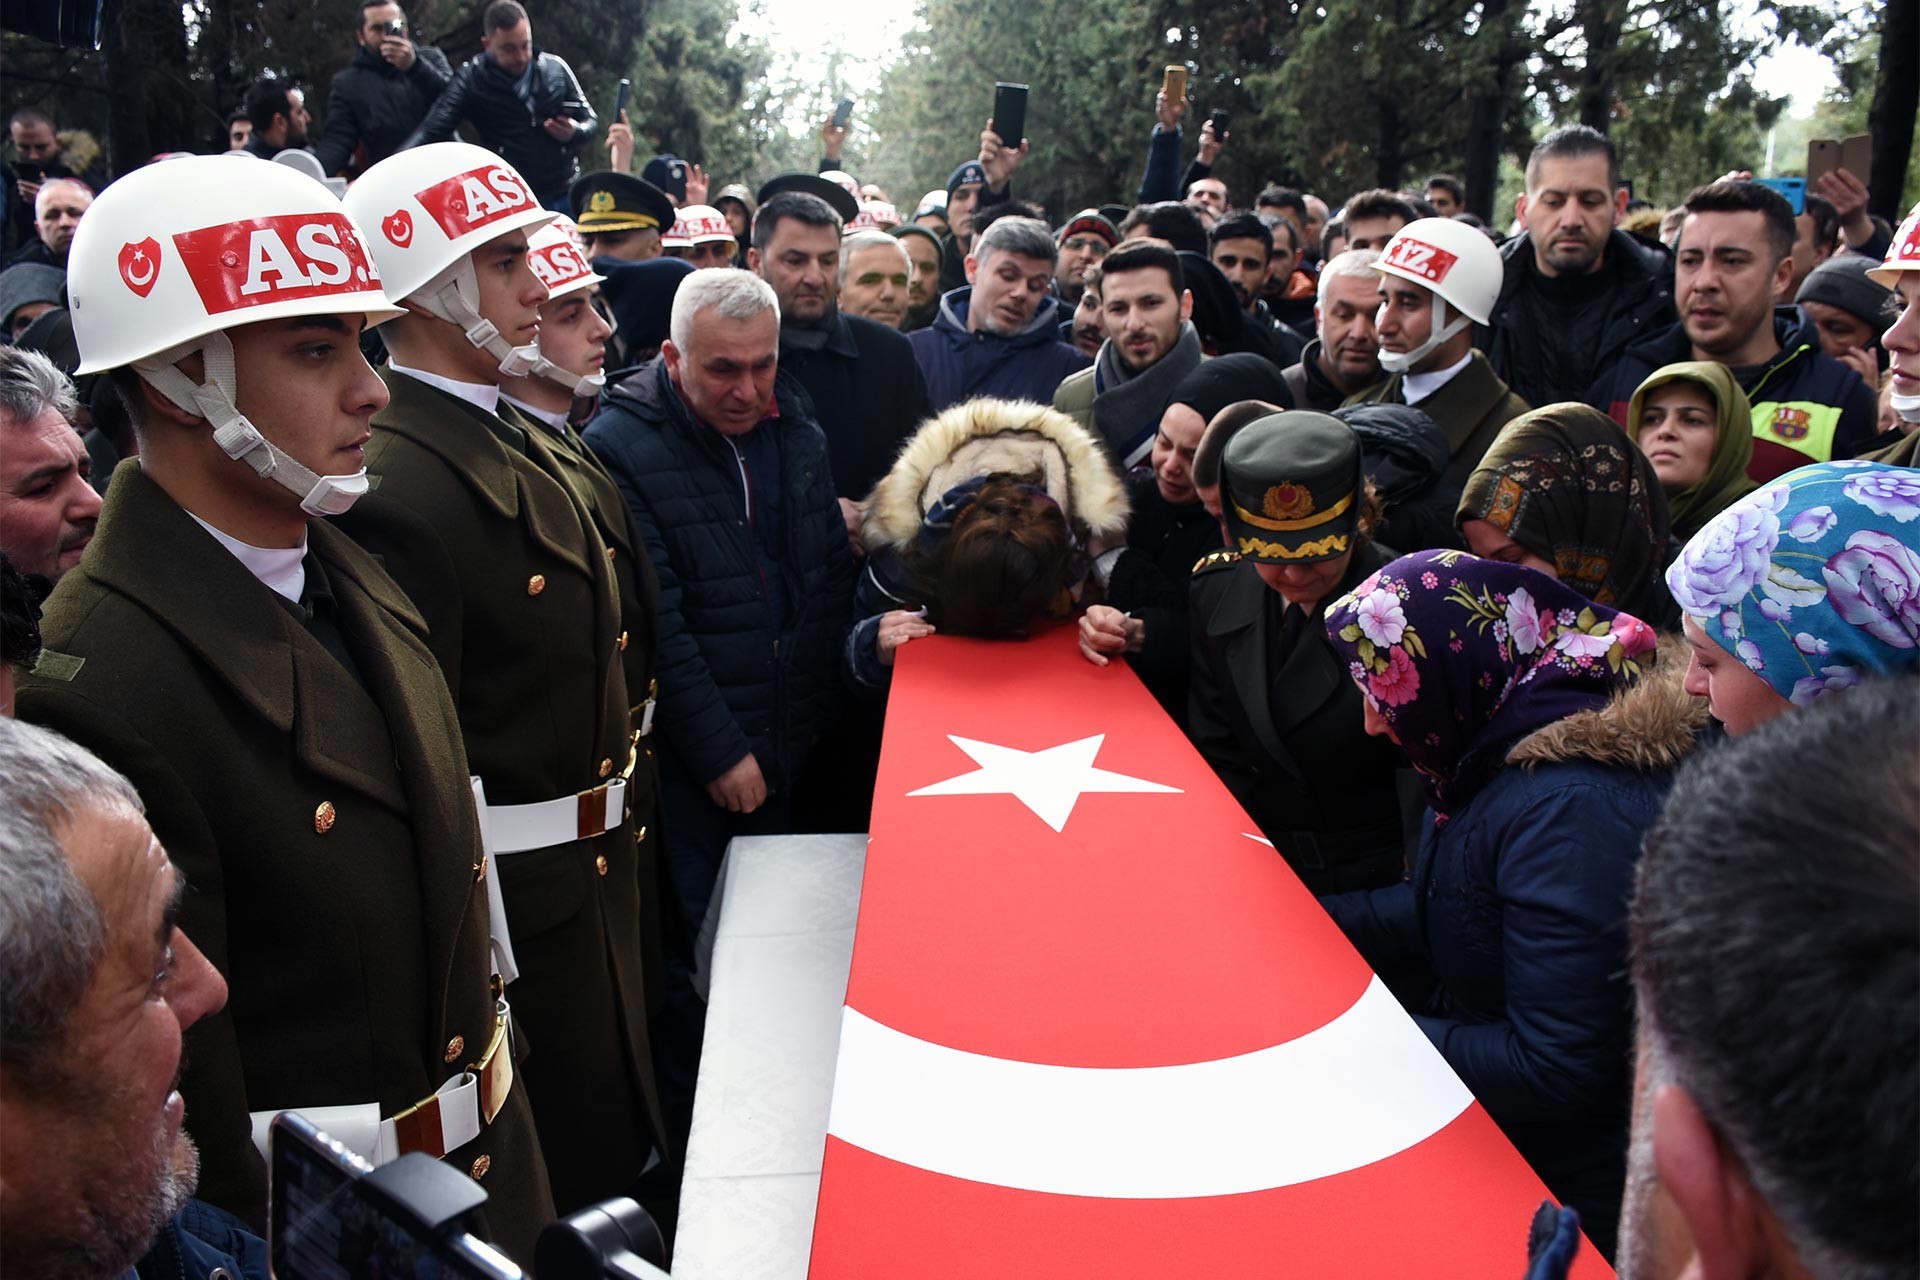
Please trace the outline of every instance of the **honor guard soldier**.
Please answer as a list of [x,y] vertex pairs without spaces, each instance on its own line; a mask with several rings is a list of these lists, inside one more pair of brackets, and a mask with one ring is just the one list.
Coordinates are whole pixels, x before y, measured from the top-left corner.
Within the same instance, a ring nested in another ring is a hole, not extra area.
[[[405,312],[382,331],[392,359],[384,375],[392,401],[374,416],[366,463],[381,493],[425,521],[420,530],[373,518],[350,527],[428,612],[456,702],[511,929],[515,1013],[531,1047],[524,1072],[560,1211],[628,1193],[656,1158],[674,1165],[660,1118],[649,1047],[643,934],[655,883],[644,875],[636,841],[658,837],[636,829],[629,802],[649,777],[633,785],[649,708],[627,692],[626,667],[635,644],[652,651],[651,615],[624,616],[622,574],[638,571],[633,544],[604,537],[571,444],[499,403],[503,380],[553,369],[535,343],[547,290],[532,266],[529,237],[552,220],[514,169],[492,153],[465,143],[440,143],[399,154],[370,168],[349,193],[348,207],[366,221],[385,287]],[[628,599],[651,588],[632,578]]]
[[134,171],[101,195],[75,238],[69,288],[81,373],[108,372],[130,410],[140,455],[121,470],[86,556],[47,602],[44,654],[19,691],[19,713],[83,743],[135,782],[155,831],[188,884],[177,920],[229,982],[230,1003],[191,1028],[181,1089],[202,1158],[201,1196],[263,1226],[268,1199],[263,1134],[274,1111],[297,1108],[376,1163],[415,1150],[443,1157],[486,1187],[485,1230],[524,1262],[554,1207],[489,948],[490,881],[453,704],[418,611],[377,562],[321,517],[343,514],[369,488],[363,458],[371,417],[389,397],[357,345],[363,326],[394,317],[361,228],[325,188],[289,168],[258,164],[236,183],[231,160],[186,158]]

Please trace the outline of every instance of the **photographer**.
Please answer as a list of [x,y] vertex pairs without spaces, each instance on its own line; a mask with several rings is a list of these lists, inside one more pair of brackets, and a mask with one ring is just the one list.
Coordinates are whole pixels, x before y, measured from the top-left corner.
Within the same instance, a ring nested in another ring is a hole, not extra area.
[[399,5],[382,0],[363,0],[356,37],[357,49],[352,63],[332,78],[324,133],[314,149],[326,174],[340,174],[355,163],[363,170],[392,154],[425,117],[452,76],[445,54],[433,47],[416,45],[409,37],[405,15]]

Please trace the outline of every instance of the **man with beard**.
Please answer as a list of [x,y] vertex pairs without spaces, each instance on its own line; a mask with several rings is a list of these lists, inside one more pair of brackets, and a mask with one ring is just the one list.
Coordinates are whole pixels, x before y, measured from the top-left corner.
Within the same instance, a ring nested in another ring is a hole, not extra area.
[[837,304],[842,220],[825,199],[789,190],[763,202],[756,215],[748,266],[771,285],[779,303],[781,372],[796,378],[811,402],[811,417],[826,434],[835,489],[846,509],[861,500],[890,463],[898,446],[930,412],[926,385],[907,337],[885,324],[842,313]]
[[1502,245],[1503,282],[1489,325],[1477,329],[1476,339],[1496,373],[1521,397],[1535,406],[1582,398],[1598,374],[1616,363],[1629,342],[1673,323],[1672,256],[1661,247],[1616,229],[1628,197],[1618,185],[1618,166],[1612,142],[1593,129],[1576,124],[1552,131],[1535,147],[1527,162],[1525,191],[1516,200],[1515,214],[1527,231]]
[[1877,433],[1878,408],[1875,393],[1853,368],[1823,353],[1817,325],[1784,296],[1791,278],[1794,219],[1786,198],[1755,181],[1724,179],[1697,189],[1689,196],[1678,248],[1675,287],[1681,321],[1632,344],[1591,389],[1586,402],[1611,413],[1624,427],[1632,392],[1658,367],[1686,360],[1716,361],[1728,367],[1751,401],[1754,448],[1747,475],[1760,484],[1805,464],[1850,458]]
[[392,154],[426,115],[450,79],[451,70],[444,53],[430,45],[417,45],[408,37],[404,10],[390,0],[361,0],[354,61],[332,78],[323,133],[314,149],[325,173],[342,174],[358,157],[361,167],[368,167]]
[[1350,250],[1322,265],[1313,315],[1317,337],[1307,345],[1300,361],[1283,371],[1296,406],[1330,413],[1383,378],[1376,325],[1378,275],[1372,269],[1380,254],[1370,250]]
[[0,350],[0,546],[22,574],[39,575],[53,584],[77,565],[94,534],[102,502],[90,483],[90,460],[85,446],[71,423],[78,406],[73,385],[57,366],[39,352],[9,346]]
[[[143,803],[128,780],[82,747],[46,729],[0,717],[0,990],[0,1123],[8,1137],[0,1153],[0,1233],[5,1234],[8,1271],[22,1275],[108,1277],[125,1274],[151,1247],[169,1275],[265,1277],[265,1246],[224,1213],[192,1201],[200,1167],[178,1088],[183,1032],[226,1004],[226,982],[176,923],[186,883],[145,820]],[[218,1246],[232,1239],[251,1245],[250,1267]]]
[[1101,289],[1102,269],[1097,266],[1090,269],[1086,275],[1080,300],[1071,318],[1061,326],[1062,337],[1091,360],[1096,358],[1106,337],[1104,318],[1101,306]]
[[936,324],[909,337],[936,413],[964,400],[982,397],[1049,403],[1064,377],[1086,367],[1088,359],[1058,337],[1062,304],[1050,294],[1056,261],[1054,240],[1043,222],[1026,217],[1000,217],[984,230],[966,264],[970,286],[945,295]]
[[1149,240],[1121,245],[1101,263],[1100,293],[1107,336],[1092,367],[1069,376],[1054,395],[1053,404],[1103,440],[1124,472],[1148,457],[1161,417],[1180,383],[1203,360],[1200,338],[1191,321],[1193,303],[1178,255],[1166,243]]
[[1078,305],[1088,271],[1097,266],[1119,242],[1119,231],[1095,209],[1085,209],[1069,218],[1054,235],[1059,246],[1058,265],[1054,282],[1054,294],[1070,308]]
[[916,331],[932,323],[938,312],[942,241],[938,232],[913,221],[893,227],[888,233],[900,241],[906,250],[910,264],[907,319],[900,327],[907,332]]
[[[1262,295],[1272,277],[1279,276],[1283,282],[1291,282],[1296,256],[1291,223],[1279,218],[1272,228],[1254,214],[1240,213],[1221,219],[1210,233],[1211,259],[1225,276],[1247,317],[1247,322],[1269,333],[1290,326],[1276,315]],[[1276,241],[1276,232],[1288,236],[1289,244],[1283,248]]]
[[311,116],[305,107],[303,91],[286,80],[270,77],[258,81],[249,91],[245,101],[246,110],[253,127],[245,149],[258,158],[270,160],[283,149],[306,147]]

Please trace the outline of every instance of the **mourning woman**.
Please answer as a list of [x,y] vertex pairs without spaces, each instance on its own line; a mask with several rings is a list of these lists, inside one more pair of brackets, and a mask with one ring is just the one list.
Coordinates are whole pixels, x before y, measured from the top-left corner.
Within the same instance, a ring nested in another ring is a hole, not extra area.
[[1088,432],[1060,411],[1028,402],[977,399],[954,406],[922,425],[866,500],[861,535],[868,554],[856,588],[857,623],[846,641],[846,668],[857,685],[874,692],[888,687],[895,653],[904,642],[935,632],[992,638],[1018,636],[1049,620],[1068,618],[1091,585],[1087,573],[1095,556],[1121,543],[1128,523],[1127,493],[1102,448]]
[[1633,394],[1628,411],[1629,433],[1650,463],[1667,498],[1672,537],[1683,544],[1720,511],[1756,487],[1747,474],[1753,451],[1750,402],[1727,367],[1715,362],[1684,362],[1664,366],[1648,377]]
[[1588,406],[1566,402],[1534,410],[1507,424],[1466,482],[1455,517],[1467,546],[1479,557],[1521,564],[1557,578],[1595,603],[1626,611],[1660,629],[1671,630],[1678,618],[1660,576],[1672,555],[1666,498],[1652,465],[1612,418]]
[[1360,719],[1361,697],[1320,623],[1326,604],[1377,571],[1392,557],[1370,540],[1380,508],[1362,479],[1360,443],[1352,429],[1328,414],[1286,410],[1251,421],[1230,438],[1220,459],[1220,497],[1231,551],[1210,556],[1194,571],[1190,609],[1192,663],[1188,726],[1192,740],[1249,815],[1312,892],[1325,893],[1391,884],[1403,874],[1404,854],[1394,773],[1405,761],[1393,744],[1367,736]]
[[1326,611],[1325,632],[1358,695],[1367,732],[1399,744],[1420,774],[1429,809],[1408,880],[1385,889],[1322,900],[1349,938],[1402,999],[1430,1040],[1559,1199],[1577,1209],[1593,1243],[1611,1257],[1625,1173],[1631,1041],[1624,924],[1642,835],[1660,813],[1672,769],[1691,747],[1705,716],[1680,685],[1681,663],[1670,659],[1647,678],[1639,675],[1655,651],[1653,630],[1634,617],[1594,603],[1562,582],[1525,567],[1447,550],[1402,557],[1359,584]]

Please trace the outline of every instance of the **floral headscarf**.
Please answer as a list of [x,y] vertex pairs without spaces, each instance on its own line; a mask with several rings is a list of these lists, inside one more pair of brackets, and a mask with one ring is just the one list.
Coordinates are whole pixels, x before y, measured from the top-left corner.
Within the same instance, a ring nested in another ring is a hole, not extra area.
[[1714,641],[1796,705],[1808,705],[1830,690],[1856,685],[1868,676],[1913,670],[1920,661],[1920,471],[1852,461],[1812,465],[1790,472],[1725,509],[1690,540],[1666,576],[1676,602]]
[[1666,498],[1651,465],[1620,426],[1602,412],[1585,405],[1563,402],[1532,411],[1506,425],[1465,484],[1455,523],[1482,518],[1529,552],[1555,565],[1558,579],[1595,602],[1653,619],[1671,611],[1659,586],[1659,570],[1668,552],[1669,521]]
[[1632,615],[1599,606],[1557,580],[1518,565],[1442,550],[1416,553],[1394,561],[1327,608],[1325,625],[1333,647],[1349,663],[1349,673],[1373,708],[1394,727],[1394,735],[1423,776],[1430,806],[1440,825],[1500,767],[1511,742],[1569,715],[1598,707],[1639,672],[1638,661],[1656,647],[1653,630]]

